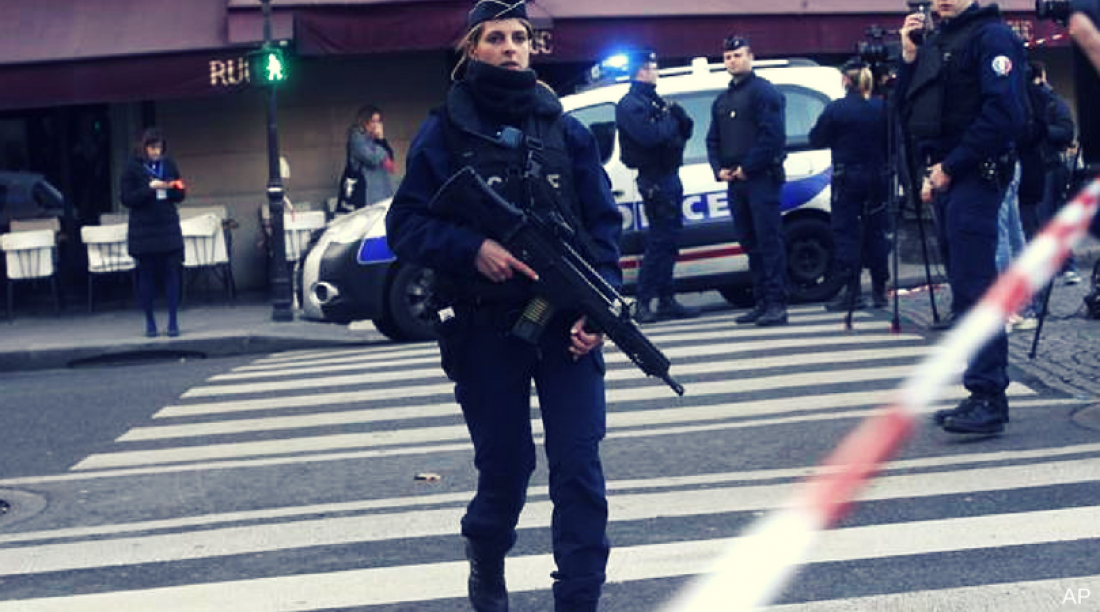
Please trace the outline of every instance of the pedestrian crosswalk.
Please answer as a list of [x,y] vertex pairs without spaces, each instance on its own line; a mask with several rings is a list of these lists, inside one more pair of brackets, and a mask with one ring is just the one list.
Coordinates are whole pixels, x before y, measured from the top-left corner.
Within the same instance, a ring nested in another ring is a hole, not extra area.
[[[54,528],[0,531],[0,612],[426,610],[464,610],[466,570],[457,526],[476,484],[468,435],[432,345],[389,345],[275,354],[212,377],[60,474],[0,482],[0,487],[75,483],[81,491],[117,495],[142,487],[168,491],[189,486],[210,492],[206,503],[162,503]],[[686,577],[703,572],[748,523],[788,501],[792,491],[845,432],[890,400],[898,383],[930,352],[930,340],[915,334],[891,334],[886,318],[859,312],[852,332],[841,328],[842,316],[806,307],[790,309],[791,326],[772,328],[735,326],[732,313],[645,327],[647,334],[670,358],[688,394],[678,399],[658,380],[645,378],[621,353],[608,348],[608,431],[604,447],[614,548],[608,570],[607,610],[654,610]],[[1100,592],[1100,561],[1067,558],[1100,542],[1095,494],[1100,493],[1100,444],[1067,422],[1079,402],[1017,381],[1008,390],[1014,418],[1006,436],[978,443],[924,430],[861,496],[861,510],[825,536],[794,584],[773,609],[785,612],[857,610],[1000,610],[1022,612],[1063,609],[1066,590]],[[542,468],[536,473],[507,570],[517,610],[549,610],[552,561],[548,545],[552,509]],[[935,409],[953,404],[966,395],[962,387],[945,390]],[[443,474],[437,483],[413,480],[420,470]],[[542,425],[533,413],[532,429],[541,443]]]

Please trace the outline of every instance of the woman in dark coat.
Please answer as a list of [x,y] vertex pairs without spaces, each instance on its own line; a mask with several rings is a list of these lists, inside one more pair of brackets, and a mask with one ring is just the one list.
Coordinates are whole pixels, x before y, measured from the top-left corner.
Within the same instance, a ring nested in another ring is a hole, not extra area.
[[149,128],[144,131],[134,156],[125,167],[120,180],[121,202],[129,209],[128,248],[130,255],[137,260],[138,290],[140,301],[146,317],[146,337],[156,337],[157,329],[153,308],[159,283],[163,285],[168,303],[168,336],[179,336],[177,317],[184,246],[177,206],[185,197],[185,190],[177,167],[173,161],[165,156],[166,142],[159,129]]

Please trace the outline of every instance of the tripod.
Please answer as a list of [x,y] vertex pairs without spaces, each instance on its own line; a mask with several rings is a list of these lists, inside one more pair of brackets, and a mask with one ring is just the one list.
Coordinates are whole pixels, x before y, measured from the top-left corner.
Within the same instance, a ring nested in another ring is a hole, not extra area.
[[[898,119],[899,112],[896,97],[891,94],[891,87],[882,88],[887,127],[887,157],[885,171],[887,175],[885,182],[889,191],[887,198],[889,225],[893,230],[892,261],[892,275],[894,282],[893,311],[891,323],[891,333],[901,333],[899,292],[900,242],[901,219],[904,206],[903,198],[913,203],[920,237],[922,255],[933,320],[938,323],[940,319],[935,299],[935,288],[933,283],[923,216],[923,204],[920,200],[920,190],[911,172],[907,154],[908,146],[901,129],[901,123]],[[845,327],[850,329],[854,303],[850,306]],[[861,274],[861,268],[856,267],[856,274]]]

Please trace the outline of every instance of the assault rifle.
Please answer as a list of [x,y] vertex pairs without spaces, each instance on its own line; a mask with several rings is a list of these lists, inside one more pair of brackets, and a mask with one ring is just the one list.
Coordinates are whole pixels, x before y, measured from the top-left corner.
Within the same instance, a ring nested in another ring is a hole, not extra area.
[[[540,293],[552,297],[554,307],[577,309],[585,315],[593,328],[604,332],[645,374],[661,379],[679,395],[683,395],[685,389],[669,375],[670,360],[645,337],[631,317],[630,307],[621,295],[594,270],[572,245],[574,232],[557,212],[538,213],[522,210],[510,203],[488,186],[472,167],[465,167],[449,179],[433,197],[429,207],[432,212],[473,225],[501,244],[531,267],[539,276]],[[544,306],[535,306],[535,310],[541,311],[550,306],[543,301]]]

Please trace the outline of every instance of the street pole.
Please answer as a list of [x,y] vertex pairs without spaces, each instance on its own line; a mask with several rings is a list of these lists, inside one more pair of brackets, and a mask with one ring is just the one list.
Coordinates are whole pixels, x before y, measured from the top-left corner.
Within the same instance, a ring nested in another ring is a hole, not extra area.
[[[266,191],[268,199],[271,231],[270,242],[271,297],[273,306],[272,319],[277,322],[292,321],[294,317],[291,307],[291,289],[285,253],[284,214],[283,204],[285,191],[281,181],[281,171],[278,140],[277,111],[277,84],[272,84],[268,86],[267,99],[267,136],[269,177]],[[271,20],[271,0],[262,0],[263,12],[263,47],[267,49],[273,47]]]

